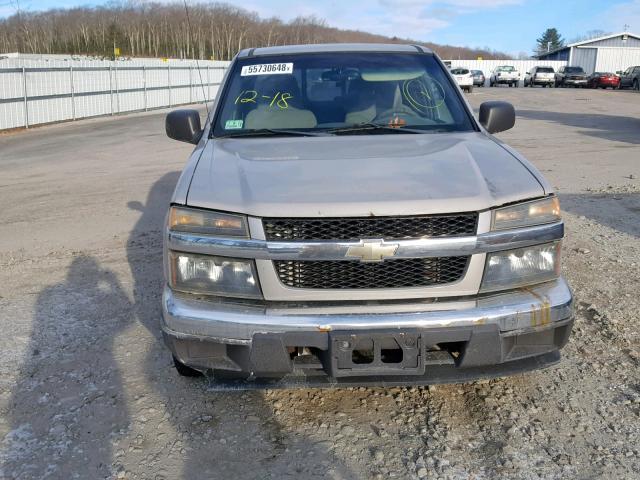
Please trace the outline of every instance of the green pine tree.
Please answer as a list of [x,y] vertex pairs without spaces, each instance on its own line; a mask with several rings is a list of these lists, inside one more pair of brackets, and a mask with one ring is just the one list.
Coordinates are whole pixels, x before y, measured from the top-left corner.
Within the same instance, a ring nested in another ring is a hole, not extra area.
[[549,51],[553,51],[563,47],[565,43],[564,39],[561,36],[558,32],[556,28],[548,28],[542,35],[542,36],[535,41],[537,42],[536,49],[536,53],[541,54],[545,53]]

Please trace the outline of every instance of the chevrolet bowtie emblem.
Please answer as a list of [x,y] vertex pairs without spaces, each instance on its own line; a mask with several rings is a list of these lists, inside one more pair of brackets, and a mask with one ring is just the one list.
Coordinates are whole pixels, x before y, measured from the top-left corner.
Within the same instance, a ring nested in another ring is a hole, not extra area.
[[348,247],[345,257],[358,258],[363,262],[379,262],[383,261],[385,257],[393,257],[399,246],[398,244],[387,244],[381,239],[373,239],[369,240],[361,240],[361,244],[359,245]]

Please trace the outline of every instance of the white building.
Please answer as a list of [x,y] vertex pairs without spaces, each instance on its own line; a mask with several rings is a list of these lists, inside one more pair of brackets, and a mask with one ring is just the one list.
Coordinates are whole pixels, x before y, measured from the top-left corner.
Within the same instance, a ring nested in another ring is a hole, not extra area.
[[573,66],[581,66],[587,73],[600,72],[612,72],[623,71],[632,66],[640,66],[640,36],[628,32],[624,32],[586,40],[568,45],[560,49],[538,56],[540,60],[562,60]]

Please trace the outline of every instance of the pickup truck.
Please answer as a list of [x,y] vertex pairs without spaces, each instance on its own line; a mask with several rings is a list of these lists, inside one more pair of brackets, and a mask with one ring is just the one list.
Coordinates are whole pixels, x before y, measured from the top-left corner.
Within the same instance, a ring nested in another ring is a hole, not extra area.
[[196,145],[172,194],[164,232],[165,283],[162,302],[162,331],[180,375],[208,375],[218,382],[262,387],[431,384],[507,375],[556,364],[573,324],[573,296],[559,269],[564,227],[557,198],[551,186],[531,163],[491,134],[514,127],[515,108],[504,101],[483,102],[477,119],[442,61],[428,48],[412,45],[332,44],[255,48],[241,50],[230,64],[204,125],[197,110],[175,110],[166,115],[167,136]]
[[581,87],[583,88],[587,86],[588,82],[588,77],[583,68],[578,66],[562,66],[555,74],[555,87],[565,87],[572,86],[575,88]]
[[507,65],[497,66],[493,71],[490,77],[490,87],[502,84],[507,84],[511,87],[519,87],[520,74],[518,70],[513,66]]

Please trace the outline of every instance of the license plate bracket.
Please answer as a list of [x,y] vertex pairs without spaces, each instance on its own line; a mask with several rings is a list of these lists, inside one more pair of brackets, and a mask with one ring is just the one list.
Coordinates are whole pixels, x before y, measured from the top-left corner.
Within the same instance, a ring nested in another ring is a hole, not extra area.
[[331,376],[336,377],[390,375],[423,375],[425,370],[423,344],[420,333],[391,331],[391,332],[362,333],[358,332],[330,332],[329,351],[331,365]]

